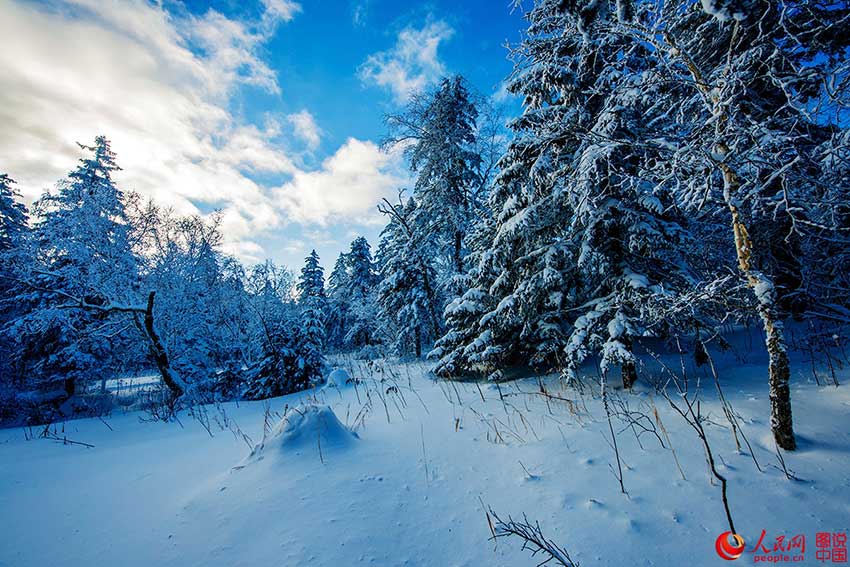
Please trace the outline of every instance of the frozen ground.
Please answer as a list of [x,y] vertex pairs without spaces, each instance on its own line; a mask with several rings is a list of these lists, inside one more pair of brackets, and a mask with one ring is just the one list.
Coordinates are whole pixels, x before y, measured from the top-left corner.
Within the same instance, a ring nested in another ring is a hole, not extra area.
[[[718,486],[710,483],[701,443],[684,421],[644,381],[628,399],[630,408],[650,412],[653,399],[686,477],[680,477],[671,451],[647,434],[637,443],[634,434],[615,419],[628,496],[620,494],[605,416],[595,392],[562,388],[554,377],[545,378],[548,393],[571,401],[545,400],[535,377],[497,386],[438,382],[428,379],[425,365],[341,360],[337,364],[362,383],[346,383],[344,372],[336,372],[329,388],[268,401],[206,408],[211,437],[199,421],[183,414],[180,423],[141,422],[137,413],[68,422],[55,433],[94,448],[43,439],[28,440],[26,429],[0,430],[0,564],[4,567],[93,566],[97,565],[162,566],[535,565],[538,561],[509,538],[493,543],[482,503],[505,517],[527,515],[583,565],[722,565],[713,548],[716,536],[727,529]],[[850,395],[846,386],[816,386],[809,369],[798,362],[792,392],[800,450],[784,458],[799,480],[788,480],[778,466],[769,431],[764,362],[753,356],[744,361],[730,354],[718,362],[722,383],[764,472],[759,472],[747,452],[738,453],[710,381],[704,381],[702,411],[711,415],[707,431],[728,486],[736,527],[751,548],[764,528],[771,544],[775,535],[807,535],[806,564],[815,564],[814,533],[850,531]],[[740,563],[752,563],[752,554],[745,553]]]

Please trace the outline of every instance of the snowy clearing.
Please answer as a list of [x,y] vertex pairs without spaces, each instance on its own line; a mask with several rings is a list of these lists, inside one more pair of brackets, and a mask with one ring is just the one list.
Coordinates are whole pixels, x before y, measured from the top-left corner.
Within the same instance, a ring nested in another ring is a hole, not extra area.
[[[509,537],[493,543],[482,503],[504,518],[526,515],[582,565],[723,565],[713,548],[716,537],[727,529],[718,486],[710,482],[700,441],[665,401],[640,381],[634,393],[618,395],[635,411],[655,403],[687,480],[682,480],[672,454],[647,433],[639,441],[615,419],[628,496],[620,493],[600,400],[592,394],[562,387],[554,376],[544,380],[550,399],[541,396],[537,377],[496,385],[433,381],[424,365],[344,360],[334,375],[335,385],[263,402],[229,403],[207,409],[212,437],[197,420],[181,414],[181,423],[140,422],[141,413],[116,414],[104,421],[83,418],[57,427],[58,436],[95,445],[91,448],[44,439],[26,440],[26,429],[0,431],[0,531],[0,566],[177,565],[533,565],[538,562]],[[804,375],[795,376],[794,395],[800,449],[784,459],[799,480],[788,480],[779,467],[769,426],[763,361],[728,356],[718,364],[725,391],[764,471],[758,472],[749,453],[736,453],[733,437],[708,381],[703,383],[703,412],[709,411],[712,423],[707,429],[720,472],[729,480],[729,500],[738,531],[752,547],[764,528],[769,546],[776,535],[807,535],[807,560],[814,564],[814,534],[819,531],[839,532],[850,528],[850,440],[845,422],[850,402],[847,386],[817,387]]]

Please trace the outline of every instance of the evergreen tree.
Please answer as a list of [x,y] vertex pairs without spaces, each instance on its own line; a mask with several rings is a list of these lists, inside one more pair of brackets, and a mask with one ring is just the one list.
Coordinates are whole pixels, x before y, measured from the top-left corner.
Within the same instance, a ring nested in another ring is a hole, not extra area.
[[345,298],[349,315],[349,324],[344,341],[353,347],[369,346],[376,343],[376,331],[377,315],[375,305],[374,293],[378,278],[372,257],[370,245],[364,237],[357,237],[351,244],[350,251],[346,256],[348,267],[347,272],[348,276],[345,288]]
[[305,260],[305,265],[302,267],[297,285],[297,289],[300,301],[308,301],[312,299],[316,300],[319,304],[324,304],[326,297],[324,279],[324,270],[319,262],[319,257],[316,251],[312,250],[309,256]]
[[441,255],[451,271],[459,275],[465,271],[463,260],[463,241],[479,209],[482,189],[482,176],[479,170],[482,160],[476,152],[476,121],[479,113],[472,101],[464,79],[459,76],[443,79],[435,93],[417,95],[404,114],[387,117],[392,132],[387,145],[415,140],[405,149],[412,170],[417,176],[413,194],[419,208],[417,227],[418,237],[433,239],[437,250],[450,252]]
[[20,196],[14,187],[15,181],[3,172],[0,176],[0,254],[8,251],[22,243],[28,231],[28,212],[26,207],[20,200]]
[[15,300],[20,285],[17,281],[27,270],[26,264],[31,260],[28,251],[29,237],[28,212],[14,186],[15,181],[6,174],[0,174],[0,422],[13,418],[17,410],[16,393],[22,389],[23,375],[15,371],[14,354],[20,347],[15,333],[9,328],[10,324],[22,314],[22,305]]
[[68,304],[82,303],[99,306],[118,303],[131,304],[139,301],[139,278],[137,260],[132,250],[129,225],[124,206],[124,196],[112,179],[112,174],[119,169],[106,138],[99,136],[93,146],[79,146],[92,155],[81,159],[78,167],[59,185],[57,191],[45,194],[33,207],[40,220],[33,229],[38,269],[29,275],[30,286],[21,299],[28,307],[28,313],[16,323],[16,329],[24,338],[25,345],[19,354],[28,371],[42,382],[62,381],[69,397],[77,392],[77,381],[102,380],[122,367],[122,353],[138,344],[139,336],[125,318],[81,309],[68,309]]
[[413,353],[420,358],[425,346],[434,341],[441,331],[441,322],[439,316],[439,306],[441,302],[435,287],[436,271],[423,251],[422,242],[417,236],[413,228],[417,207],[416,201],[412,198],[394,205],[386,201],[379,209],[391,219],[381,234],[381,241],[379,249],[381,280],[377,293],[379,317],[394,339],[390,347],[399,354]]
[[325,344],[325,318],[327,299],[325,292],[324,271],[319,262],[319,257],[314,249],[305,260],[305,264],[302,268],[297,286],[299,294],[299,301],[306,340],[315,342],[311,345],[321,352]]
[[332,271],[328,279],[328,294],[327,335],[327,345],[337,349],[343,347],[349,324],[349,307],[347,297],[348,282],[349,278],[348,271],[348,261],[345,253],[340,253],[335,263]]

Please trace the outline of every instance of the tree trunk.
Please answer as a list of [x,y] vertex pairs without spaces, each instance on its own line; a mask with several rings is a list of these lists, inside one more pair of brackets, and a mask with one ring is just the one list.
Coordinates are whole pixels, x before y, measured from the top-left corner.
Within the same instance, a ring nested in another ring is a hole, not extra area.
[[66,393],[68,398],[70,398],[74,396],[76,392],[76,378],[67,378],[63,380],[63,388]]
[[[769,357],[769,395],[771,403],[771,428],[778,446],[786,450],[794,450],[796,446],[793,430],[789,383],[790,369],[782,324],[777,315],[775,284],[770,278],[752,268],[752,258],[753,244],[739,210],[737,193],[741,185],[737,172],[726,162],[731,150],[725,142],[718,141],[713,148],[718,158],[715,162],[716,166],[722,173],[724,182],[724,198],[731,215],[739,268],[745,277],[749,287],[753,290],[758,301],[758,312],[763,324],[766,335],[766,344]],[[663,37],[671,49],[670,53],[684,62],[694,80],[694,85],[702,93],[708,109],[715,118],[716,139],[723,140],[729,121],[729,100],[720,97],[719,91],[712,90],[695,62],[679,48],[673,37],[665,31]],[[730,45],[730,62],[732,46],[737,35],[739,24],[736,20]]]
[[[149,347],[163,381],[169,389],[175,399],[181,397],[185,392],[185,386],[171,372],[170,367],[170,363],[166,349],[155,329],[153,311],[155,296],[156,292],[152,291],[149,295],[146,310],[144,316],[144,331],[149,340]],[[136,322],[138,326],[137,318]]]
[[415,329],[415,337],[414,335],[415,343],[415,354],[417,359],[421,358],[421,345],[422,341],[421,336],[421,330],[418,325]]
[[778,446],[785,450],[796,450],[790,396],[790,368],[782,324],[777,315],[776,291],[772,280],[764,274],[752,269],[752,256],[753,244],[736,204],[731,197],[740,185],[736,173],[725,164],[720,164],[724,176],[726,200],[732,217],[732,224],[739,267],[757,298],[758,306],[758,313],[762,321],[766,337],[766,346],[769,357],[769,397],[771,404],[771,429]]
[[428,309],[432,320],[431,322],[433,331],[433,335],[435,339],[440,337],[440,330],[439,317],[435,305],[435,294],[430,283],[427,266],[424,262],[420,261],[419,264],[423,279],[423,286],[426,293],[426,297],[428,304]]
[[455,266],[456,273],[461,274],[463,273],[463,262],[461,254],[462,251],[463,233],[459,230],[455,232],[454,239],[454,253],[453,257]]
[[[629,390],[632,388],[638,377],[637,375],[636,366],[634,361],[626,361],[621,364],[621,372],[623,385],[624,389]],[[626,336],[621,339],[624,346],[631,354],[632,352],[632,339]]]

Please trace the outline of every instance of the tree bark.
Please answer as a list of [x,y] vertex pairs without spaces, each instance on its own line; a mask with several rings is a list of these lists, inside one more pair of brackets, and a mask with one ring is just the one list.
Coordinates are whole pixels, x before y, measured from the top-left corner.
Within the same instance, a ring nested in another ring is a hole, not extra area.
[[778,311],[775,288],[772,280],[764,274],[752,269],[752,256],[753,244],[739,210],[732,197],[740,185],[737,175],[727,164],[721,162],[720,167],[724,177],[726,199],[731,215],[739,268],[746,278],[748,285],[755,293],[758,304],[758,314],[762,321],[766,339],[766,346],[769,358],[769,397],[771,404],[771,429],[778,446],[785,450],[796,450],[796,443],[793,430],[793,422],[790,395],[790,367],[782,323],[777,315]]
[[[731,214],[732,225],[739,268],[758,300],[758,313],[762,321],[766,336],[766,346],[769,357],[769,396],[771,403],[771,428],[778,446],[786,450],[794,450],[796,446],[794,435],[790,396],[790,369],[786,343],[778,313],[775,287],[772,279],[752,268],[752,258],[753,244],[738,207],[738,191],[741,185],[738,174],[727,162],[731,149],[723,141],[726,136],[730,114],[729,109],[730,101],[721,97],[718,91],[711,89],[703,74],[691,57],[679,48],[674,38],[667,32],[663,32],[664,39],[670,48],[671,55],[678,58],[686,65],[696,87],[702,93],[707,109],[716,117],[715,124],[716,142],[713,149],[717,157],[715,164],[722,174],[724,183],[724,199]],[[735,21],[729,51],[730,62],[739,23]]]
[[[144,315],[144,323],[143,330],[149,340],[149,347],[163,381],[169,389],[175,399],[181,397],[185,392],[185,386],[171,373],[169,357],[166,350],[155,328],[153,310],[156,291],[151,291],[148,297],[146,309]],[[137,317],[136,320],[137,325],[139,325]]]
[[[627,361],[621,364],[621,368],[622,380],[624,389],[630,390],[638,379],[635,362],[631,361]],[[632,341],[626,337],[623,341],[625,347],[632,353]]]

